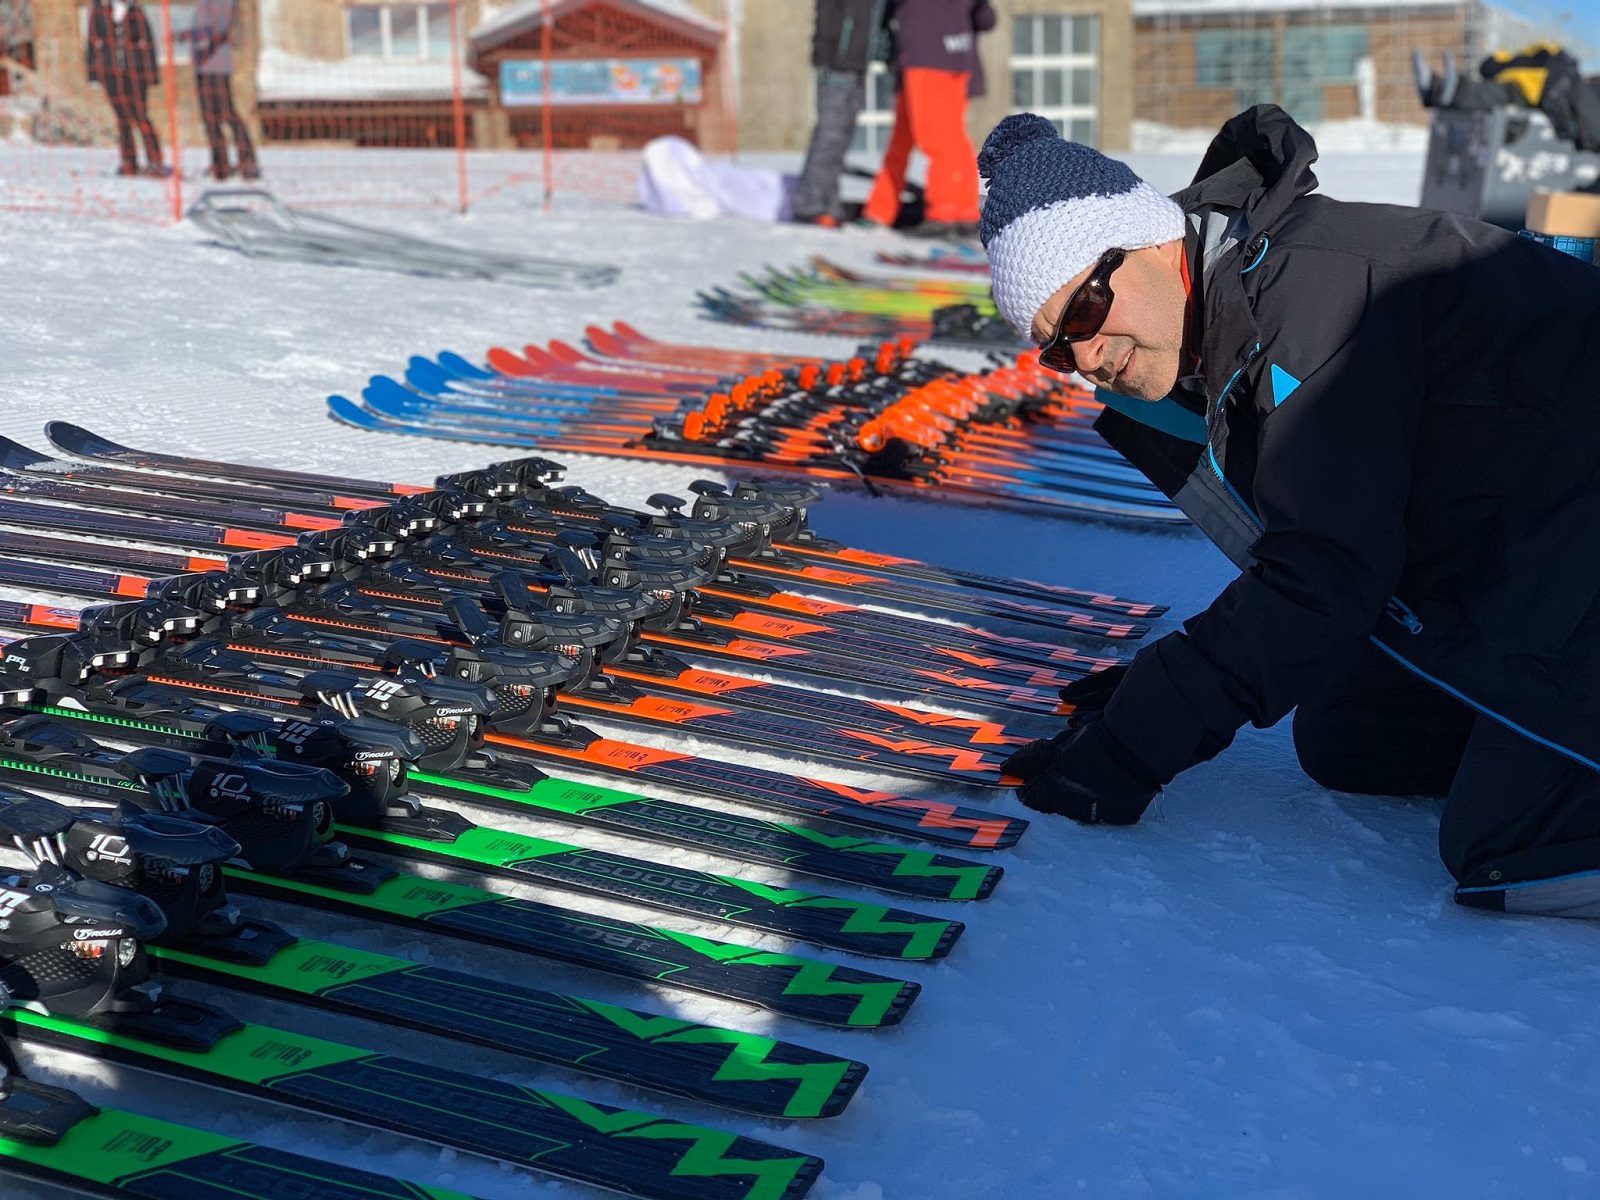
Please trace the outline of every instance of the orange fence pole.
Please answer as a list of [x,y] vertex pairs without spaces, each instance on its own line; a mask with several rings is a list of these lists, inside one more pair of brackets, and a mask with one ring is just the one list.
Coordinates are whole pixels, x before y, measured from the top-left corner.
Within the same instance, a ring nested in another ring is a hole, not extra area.
[[449,17],[451,28],[452,88],[455,138],[457,156],[458,198],[459,211],[464,214],[468,209],[469,200],[466,146],[466,120],[464,102],[462,68],[462,45],[459,0],[449,0]]
[[181,222],[184,216],[182,188],[182,165],[177,81],[176,76],[178,68],[175,55],[175,41],[170,0],[161,0],[164,31],[163,48],[166,64],[164,75],[164,86],[168,117],[168,134],[171,172],[167,184],[173,222]]
[[542,134],[544,189],[544,210],[549,213],[553,206],[554,183],[553,176],[553,126],[551,106],[552,94],[552,58],[553,18],[551,0],[542,0],[542,15],[541,51],[542,59]]

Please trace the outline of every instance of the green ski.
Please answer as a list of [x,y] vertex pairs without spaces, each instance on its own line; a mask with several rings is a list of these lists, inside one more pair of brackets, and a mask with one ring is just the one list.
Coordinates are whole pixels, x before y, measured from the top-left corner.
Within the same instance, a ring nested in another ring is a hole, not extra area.
[[269,1027],[231,1022],[208,1048],[182,1048],[103,1025],[15,1009],[0,1015],[0,1030],[22,1040],[50,1045],[401,1134],[513,1164],[655,1200],[794,1200],[805,1193],[821,1170],[822,1161],[749,1138],[467,1074]]
[[147,1200],[284,1200],[288,1197],[307,1197],[316,1200],[472,1200],[462,1193],[412,1183],[314,1159],[121,1110],[102,1109],[76,1123],[55,1145],[41,1145],[0,1137],[0,1173],[66,1187],[77,1193],[114,1198],[137,1197]]
[[842,1112],[867,1072],[866,1064],[825,1054],[794,1043],[507,983],[379,954],[302,939],[278,951],[266,965],[245,964],[154,944],[146,951],[165,974],[300,1003],[522,1055],[632,1085],[772,1117],[807,1118],[832,1116]]

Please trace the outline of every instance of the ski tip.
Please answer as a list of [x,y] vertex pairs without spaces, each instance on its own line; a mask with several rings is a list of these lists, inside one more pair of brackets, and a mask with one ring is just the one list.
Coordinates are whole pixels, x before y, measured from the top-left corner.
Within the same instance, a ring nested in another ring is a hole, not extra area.
[[0,467],[13,470],[24,470],[42,465],[55,463],[59,461],[48,455],[37,452],[9,438],[0,436]]
[[428,397],[385,375],[372,376],[362,394],[362,401],[368,409],[382,416],[403,416],[413,415],[428,406]]
[[437,355],[436,362],[443,369],[465,378],[483,380],[489,380],[495,377],[493,371],[486,371],[463,356],[445,349]]
[[926,959],[936,961],[947,956],[962,937],[967,929],[965,923],[960,921],[949,921],[944,930],[940,933]]
[[998,815],[989,820],[971,823],[968,827],[958,826],[969,830],[969,835],[964,842],[967,847],[977,849],[1006,849],[1015,846],[1029,826],[1028,819],[1003,815]]
[[[420,392],[441,394],[449,388],[453,379],[452,375],[436,363],[419,356],[413,356],[405,369],[405,382]],[[385,377],[374,377],[374,381]]]
[[329,414],[331,418],[344,424],[363,430],[379,430],[384,428],[383,424],[372,414],[344,396],[335,394],[328,397]]
[[973,890],[972,899],[979,900],[986,899],[991,895],[1001,879],[1004,875],[1004,868],[998,865],[988,866],[988,869],[977,882]]
[[533,370],[527,360],[503,347],[493,347],[488,350],[486,357],[490,365],[503,376],[520,376],[532,374]]
[[63,420],[51,420],[44,424],[44,434],[50,443],[63,452],[88,458],[98,454],[125,452],[127,448],[97,435],[82,427]]
[[791,1179],[784,1188],[781,1200],[802,1200],[821,1178],[826,1165],[823,1159],[814,1155],[803,1155]]
[[922,984],[914,981],[898,981],[900,985],[899,989],[876,1019],[860,1016],[851,1019],[848,1024],[853,1027],[888,1027],[900,1024],[923,991]]

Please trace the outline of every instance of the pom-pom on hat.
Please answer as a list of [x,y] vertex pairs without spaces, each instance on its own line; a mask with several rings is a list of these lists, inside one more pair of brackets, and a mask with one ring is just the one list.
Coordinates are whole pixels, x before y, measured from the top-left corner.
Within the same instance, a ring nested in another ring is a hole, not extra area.
[[1135,250],[1184,237],[1183,209],[1139,178],[1129,167],[1081,144],[1064,140],[1049,119],[1027,112],[1006,117],[990,133],[977,157],[978,170],[990,182],[980,224],[980,237],[989,258],[996,306],[1008,324],[1027,337],[1035,314],[1050,296],[1112,247]]

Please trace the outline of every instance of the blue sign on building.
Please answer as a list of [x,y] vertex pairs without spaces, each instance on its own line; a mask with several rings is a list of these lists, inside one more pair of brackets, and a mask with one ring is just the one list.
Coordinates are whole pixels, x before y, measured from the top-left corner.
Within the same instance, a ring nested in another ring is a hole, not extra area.
[[[561,60],[552,63],[549,100],[552,105],[659,105],[698,104],[702,98],[701,60],[692,57],[667,59],[617,59]],[[507,60],[500,63],[500,91],[502,104],[508,107],[536,107],[545,103],[543,62],[539,60]]]

